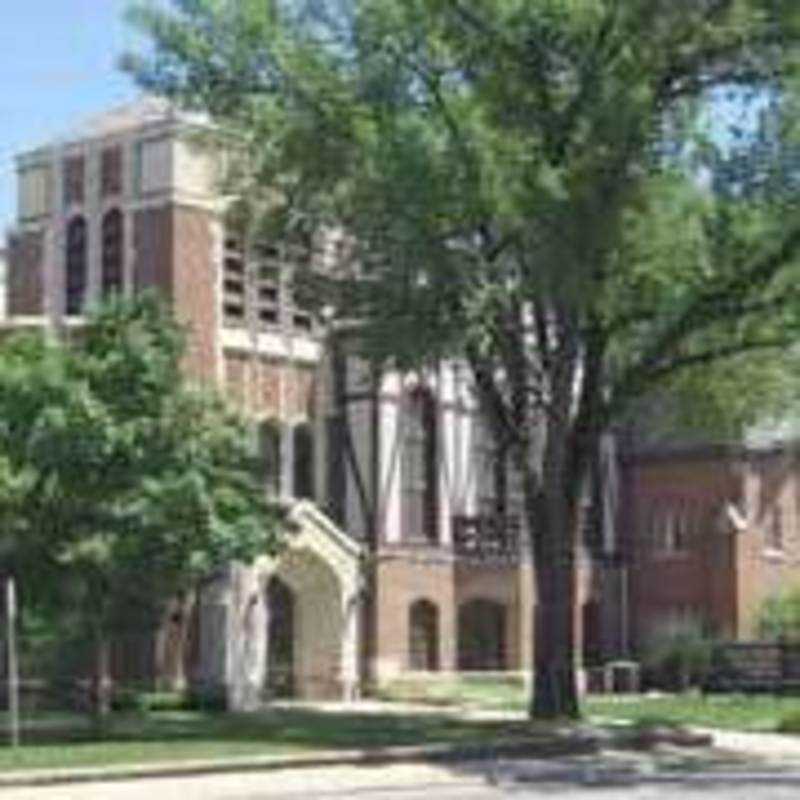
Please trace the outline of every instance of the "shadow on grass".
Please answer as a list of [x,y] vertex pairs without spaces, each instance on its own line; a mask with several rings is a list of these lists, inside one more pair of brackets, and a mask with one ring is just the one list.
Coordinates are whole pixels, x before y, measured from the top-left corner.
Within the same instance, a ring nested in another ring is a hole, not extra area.
[[331,749],[379,748],[392,746],[454,743],[477,744],[524,734],[529,731],[524,724],[488,721],[464,721],[443,715],[429,714],[414,715],[349,713],[275,709],[253,714],[232,714],[208,712],[155,712],[148,714],[114,714],[98,729],[88,720],[75,719],[75,725],[33,729],[24,733],[22,746],[120,742],[150,743],[154,742],[173,743],[200,741],[263,743],[310,750]]
[[[625,728],[607,728],[594,737],[579,727],[533,725],[527,722],[475,721],[434,714],[386,714],[277,708],[254,714],[231,714],[191,711],[114,714],[100,734],[91,728],[90,720],[75,717],[73,726],[28,732],[19,751],[0,751],[0,769],[63,768],[279,754],[325,750],[369,749],[379,761],[382,749],[392,746],[438,744],[459,745],[460,752],[470,752],[469,758],[440,756],[435,760],[454,774],[485,778],[487,783],[552,785],[557,788],[627,786],[647,781],[647,774],[659,774],[677,782],[692,779],[698,772],[745,772],[755,764],[704,748],[661,748],[659,740],[636,741],[635,736],[651,731],[682,731],[672,720],[651,716]],[[528,740],[511,752],[499,749],[498,742],[514,738]],[[733,781],[720,775],[714,786],[729,786]]]

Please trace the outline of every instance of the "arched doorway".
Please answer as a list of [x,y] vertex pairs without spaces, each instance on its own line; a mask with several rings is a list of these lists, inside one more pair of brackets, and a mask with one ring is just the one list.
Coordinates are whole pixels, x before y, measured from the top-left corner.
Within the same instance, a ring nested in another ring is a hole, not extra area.
[[267,586],[267,603],[268,617],[266,689],[269,696],[281,698],[292,697],[295,691],[294,672],[294,655],[295,633],[294,614],[295,600],[292,591],[287,584],[278,577],[274,575]]
[[458,614],[458,659],[459,671],[485,671],[502,670],[506,668],[506,609],[502,603],[485,599],[475,599],[461,605]]
[[439,667],[439,633],[438,610],[435,604],[430,601],[423,599],[413,603],[409,610],[409,669],[416,671],[437,671]]
[[[274,589],[277,613],[273,612],[272,597],[268,597],[268,614],[270,622],[267,662],[267,685],[277,680],[287,690],[286,670],[290,670],[291,680],[289,686],[293,695],[309,699],[326,699],[341,696],[343,676],[343,639],[345,631],[345,620],[342,590],[339,579],[329,564],[309,548],[288,549],[281,559],[269,585],[279,587]],[[273,641],[278,645],[278,653],[273,657],[271,652]],[[279,672],[274,679],[270,674],[274,666]]]

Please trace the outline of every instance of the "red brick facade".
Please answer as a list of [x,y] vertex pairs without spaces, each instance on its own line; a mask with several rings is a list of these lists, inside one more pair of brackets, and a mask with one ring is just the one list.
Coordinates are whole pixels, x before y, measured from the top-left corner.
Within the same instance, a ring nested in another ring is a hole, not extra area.
[[22,316],[41,315],[44,310],[44,234],[39,231],[17,233],[9,241],[9,254],[7,284],[7,307],[9,316]]
[[[313,367],[287,363],[264,357],[254,358],[248,353],[228,351],[224,358],[224,383],[226,394],[241,407],[259,416],[276,418],[284,414],[296,419],[307,419],[312,417],[317,378],[316,371]],[[286,381],[281,389],[281,380]]]
[[208,211],[170,206],[136,212],[134,220],[134,240],[136,257],[134,267],[134,285],[137,289],[155,288],[172,301],[177,318],[187,329],[188,337],[186,367],[189,374],[205,381],[215,381],[217,373],[217,316],[216,272],[212,256],[214,244],[212,231],[213,217]]
[[[707,450],[688,454],[652,454],[627,461],[623,474],[626,500],[623,527],[629,554],[631,619],[634,640],[641,644],[654,625],[668,616],[689,615],[705,621],[720,637],[746,639],[756,635],[759,607],[767,597],[792,586],[800,586],[800,530],[798,526],[798,477],[800,462],[792,451]],[[653,530],[653,517],[659,508],[681,514],[688,507],[695,507],[695,524],[687,525],[684,538],[666,547]],[[776,517],[781,541],[774,547]]]

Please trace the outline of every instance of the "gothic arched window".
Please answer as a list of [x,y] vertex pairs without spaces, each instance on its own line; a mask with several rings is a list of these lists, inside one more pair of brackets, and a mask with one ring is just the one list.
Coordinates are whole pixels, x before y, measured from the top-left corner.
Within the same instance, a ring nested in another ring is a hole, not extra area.
[[488,671],[497,671],[505,669],[507,660],[506,643],[506,609],[503,604],[490,599],[476,598],[461,605],[458,610],[458,666],[461,671],[481,670]]
[[293,434],[293,456],[294,460],[293,469],[293,495],[298,498],[305,499],[312,499],[314,495],[313,454],[313,434],[309,423],[302,423],[294,427]]
[[74,217],[67,226],[65,259],[66,273],[66,286],[65,311],[67,315],[72,316],[81,314],[83,310],[87,277],[87,226],[84,217]]
[[437,671],[439,667],[439,617],[437,605],[428,600],[422,599],[414,602],[409,609],[409,669],[416,671]]
[[280,425],[275,419],[262,421],[258,428],[258,448],[260,457],[261,469],[260,480],[270,495],[276,496],[280,493],[281,483],[281,432]]
[[123,271],[124,255],[124,219],[120,209],[112,209],[104,215],[102,223],[102,291],[104,295],[122,292],[124,279]]
[[508,461],[495,441],[489,425],[481,417],[476,417],[473,422],[473,463],[476,503],[479,516],[504,516],[507,509],[507,476]]
[[417,389],[406,395],[404,405],[404,429],[401,484],[403,537],[409,539],[422,539],[434,543],[437,539],[437,442],[436,405],[429,391]]

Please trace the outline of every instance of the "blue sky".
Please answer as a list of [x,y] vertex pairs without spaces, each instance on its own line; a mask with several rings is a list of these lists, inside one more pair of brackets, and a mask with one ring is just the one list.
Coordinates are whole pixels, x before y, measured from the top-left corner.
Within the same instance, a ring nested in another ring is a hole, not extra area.
[[76,121],[112,105],[135,98],[138,93],[130,80],[115,68],[115,59],[120,52],[136,45],[136,36],[123,24],[122,15],[128,0],[15,0],[4,4],[0,35],[0,232],[13,222],[16,206],[13,156],[20,151],[42,143],[70,129]]
[[[130,0],[13,0],[5,3],[4,16],[0,28],[0,233],[14,221],[16,198],[13,157],[16,153],[43,143],[71,129],[83,118],[114,105],[135,98],[138,93],[130,80],[116,69],[115,62],[120,52],[137,47],[137,36],[123,23],[123,11]],[[720,96],[714,104],[709,127],[724,138],[724,127],[735,120],[741,124],[741,103]],[[745,128],[755,120],[751,109]]]

